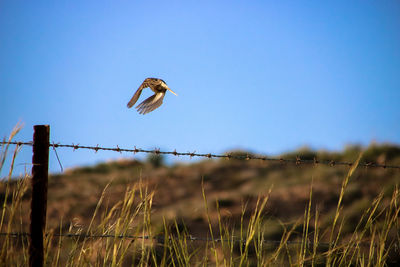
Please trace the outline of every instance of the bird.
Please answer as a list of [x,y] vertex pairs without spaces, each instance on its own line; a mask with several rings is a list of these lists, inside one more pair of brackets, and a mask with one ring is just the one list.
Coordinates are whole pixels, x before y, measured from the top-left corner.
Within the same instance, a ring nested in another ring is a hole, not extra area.
[[126,107],[130,108],[136,103],[141,94],[142,90],[148,87],[152,90],[155,94],[151,96],[138,105],[136,108],[140,114],[146,114],[156,109],[163,103],[163,99],[167,90],[168,90],[174,94],[178,95],[169,88],[164,80],[157,78],[146,78],[135,93],[128,103]]

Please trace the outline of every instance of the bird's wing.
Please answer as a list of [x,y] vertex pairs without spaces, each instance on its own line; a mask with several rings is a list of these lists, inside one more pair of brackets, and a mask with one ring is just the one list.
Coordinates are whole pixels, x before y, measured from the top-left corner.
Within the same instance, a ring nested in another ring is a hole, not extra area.
[[145,79],[143,83],[140,86],[133,96],[129,102],[128,101],[127,107],[130,108],[136,103],[141,94],[142,90],[146,88],[151,86],[149,79]]
[[150,112],[154,110],[160,106],[163,102],[163,97],[164,99],[165,92],[162,92],[155,94],[145,100],[136,107],[139,113],[141,114],[145,114]]

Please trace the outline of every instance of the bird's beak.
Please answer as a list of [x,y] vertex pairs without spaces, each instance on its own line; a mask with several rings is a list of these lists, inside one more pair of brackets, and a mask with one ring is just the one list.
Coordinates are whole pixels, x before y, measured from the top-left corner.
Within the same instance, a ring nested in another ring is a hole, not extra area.
[[177,96],[177,94],[171,90],[172,89],[166,88],[173,93],[173,94]]

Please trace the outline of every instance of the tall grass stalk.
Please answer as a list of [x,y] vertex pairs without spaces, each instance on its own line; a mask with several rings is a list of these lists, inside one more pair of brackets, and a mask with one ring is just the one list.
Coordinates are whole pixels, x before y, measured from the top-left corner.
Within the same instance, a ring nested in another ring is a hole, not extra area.
[[341,229],[343,225],[343,220],[341,226],[337,232],[335,240],[333,240],[336,229],[336,225],[338,221],[339,215],[341,214],[342,204],[343,197],[349,181],[350,177],[351,177],[358,166],[361,158],[362,157],[362,153],[361,152],[359,156],[357,159],[352,165],[350,169],[342,183],[341,190],[339,195],[339,199],[337,205],[335,214],[331,229],[331,231],[329,241],[329,252],[327,262],[327,266],[331,266],[333,260],[332,256],[330,252],[334,251],[333,248],[337,246],[340,236]]
[[257,231],[260,231],[261,221],[262,223],[262,218],[261,216],[267,203],[270,194],[272,189],[270,189],[267,196],[265,197],[261,200],[261,197],[258,197],[254,212],[250,218],[250,220],[247,227],[247,232],[244,250],[243,255],[242,253],[239,265],[239,266],[243,266],[247,260],[248,258],[248,253],[250,244],[254,241],[253,240],[254,236],[256,236]]
[[309,232],[309,226],[311,218],[311,210],[312,198],[313,184],[313,180],[312,178],[310,189],[308,206],[305,210],[304,217],[303,225],[302,240],[299,254],[299,258],[300,266],[303,266],[305,261],[309,243],[309,236],[308,238]]
[[216,241],[215,241],[213,232],[212,228],[212,224],[209,212],[208,204],[205,192],[204,184],[204,180],[202,177],[201,189],[202,187],[202,194],[205,208],[208,224],[211,237],[212,250],[213,252],[216,263],[216,266],[219,266],[217,250],[216,249]]
[[[11,158],[10,166],[7,177],[0,182],[5,185],[0,222],[0,232],[11,233],[13,229],[17,224],[15,216],[21,206],[22,198],[28,188],[26,176],[16,182],[15,190],[11,191],[12,178],[15,161],[20,148],[17,144]],[[1,245],[0,260],[0,265],[7,265],[8,262],[15,257],[15,251],[11,236],[4,236],[3,244]],[[10,143],[22,128],[23,124],[18,123],[13,129],[8,139],[4,138],[3,141],[6,144],[2,144],[0,154],[0,173],[4,166],[9,149]],[[22,258],[24,263],[27,263],[27,258],[24,253]],[[26,248],[26,244],[23,239],[22,246]],[[20,228],[22,231],[22,226],[20,222]]]

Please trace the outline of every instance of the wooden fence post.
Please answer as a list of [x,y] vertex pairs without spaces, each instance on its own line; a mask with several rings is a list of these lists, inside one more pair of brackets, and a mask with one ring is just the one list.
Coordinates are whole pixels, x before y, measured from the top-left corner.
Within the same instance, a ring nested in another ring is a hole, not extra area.
[[44,248],[43,243],[46,220],[47,197],[48,175],[49,147],[49,141],[50,129],[49,125],[35,125],[34,128],[33,142],[32,173],[32,188],[31,211],[30,237],[29,250],[29,265],[34,267],[39,266],[43,266],[44,262]]

